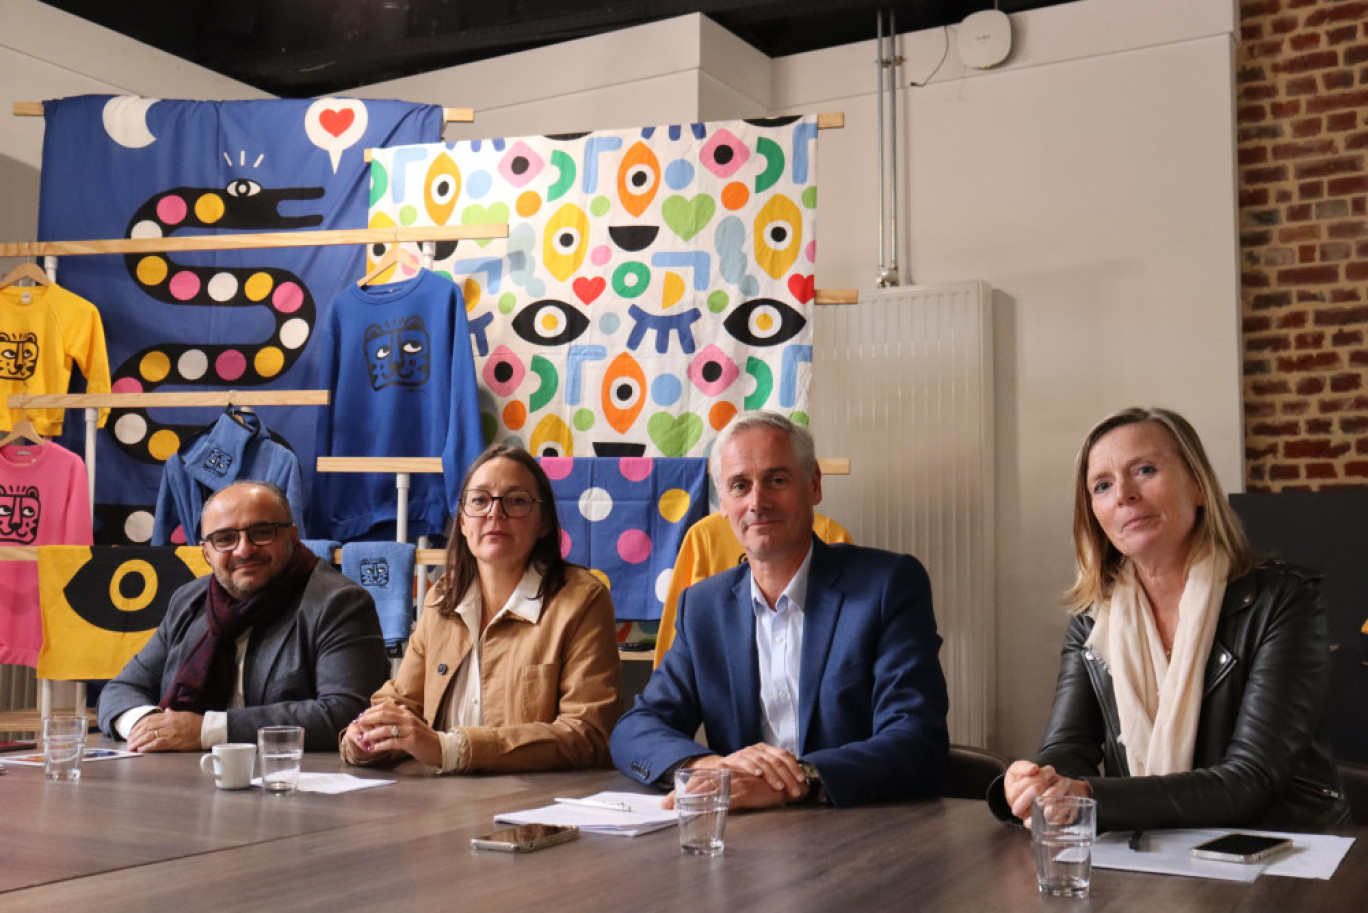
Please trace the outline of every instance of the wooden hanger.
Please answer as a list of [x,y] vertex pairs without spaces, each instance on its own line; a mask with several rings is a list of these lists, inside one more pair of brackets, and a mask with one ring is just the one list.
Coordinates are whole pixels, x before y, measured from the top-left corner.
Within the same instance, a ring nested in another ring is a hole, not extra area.
[[25,414],[13,427],[7,435],[0,440],[0,448],[20,440],[26,440],[34,445],[41,446],[47,442],[37,431]]
[[27,261],[18,265],[0,281],[0,288],[16,285],[19,281],[26,278],[31,280],[38,285],[47,286],[51,284],[46,272],[35,264]]
[[357,287],[364,287],[370,284],[387,269],[403,264],[416,271],[421,268],[420,262],[413,254],[403,247],[396,237],[390,244],[386,252],[369,272],[357,282]]

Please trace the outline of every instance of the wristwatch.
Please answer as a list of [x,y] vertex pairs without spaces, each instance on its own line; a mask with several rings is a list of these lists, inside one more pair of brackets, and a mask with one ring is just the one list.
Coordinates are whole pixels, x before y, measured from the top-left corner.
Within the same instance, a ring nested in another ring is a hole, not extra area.
[[819,771],[812,763],[800,759],[798,763],[806,779],[808,791],[804,801],[817,804],[827,804],[827,797]]

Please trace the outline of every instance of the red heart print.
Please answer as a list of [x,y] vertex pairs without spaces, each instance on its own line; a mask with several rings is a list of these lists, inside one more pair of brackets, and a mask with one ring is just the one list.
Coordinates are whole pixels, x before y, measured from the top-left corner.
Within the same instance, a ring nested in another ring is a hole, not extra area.
[[793,296],[801,303],[806,303],[814,297],[815,289],[815,275],[806,275],[794,274],[788,278],[788,288]]
[[589,278],[582,277],[574,279],[572,286],[577,297],[586,305],[591,304],[604,290],[606,286],[606,280],[602,277]]
[[331,136],[338,137],[343,133],[354,123],[355,113],[352,109],[324,109],[319,116],[319,123]]

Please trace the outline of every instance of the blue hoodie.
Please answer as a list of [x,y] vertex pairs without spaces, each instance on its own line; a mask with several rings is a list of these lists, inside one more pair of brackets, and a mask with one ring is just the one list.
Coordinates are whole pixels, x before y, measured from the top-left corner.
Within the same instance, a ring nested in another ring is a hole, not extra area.
[[211,428],[191,439],[166,461],[158,497],[152,539],[154,545],[181,544],[172,541],[171,536],[178,527],[185,527],[185,543],[193,544],[200,539],[199,521],[204,499],[239,479],[268,481],[278,485],[286,494],[297,523],[302,523],[304,503],[303,488],[298,459],[290,449],[274,441],[258,416],[251,412],[230,410],[222,414]]

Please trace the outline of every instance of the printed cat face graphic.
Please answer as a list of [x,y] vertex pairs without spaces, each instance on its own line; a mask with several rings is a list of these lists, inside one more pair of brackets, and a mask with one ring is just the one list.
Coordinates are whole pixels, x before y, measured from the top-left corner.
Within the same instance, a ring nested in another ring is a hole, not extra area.
[[376,390],[395,385],[415,387],[423,385],[428,380],[430,372],[430,356],[429,337],[421,317],[411,316],[401,321],[397,320],[368,327],[365,334],[365,353],[372,385]]
[[36,540],[41,512],[41,508],[37,488],[33,486],[0,486],[0,544],[32,545]]
[[0,379],[27,380],[34,375],[38,358],[38,345],[36,335],[32,333],[19,333],[13,334],[0,332]]

